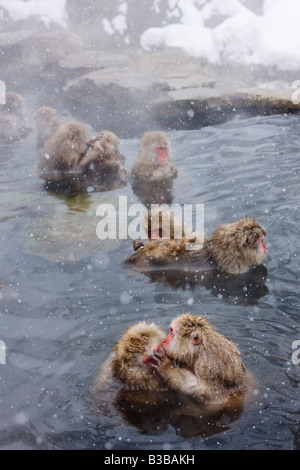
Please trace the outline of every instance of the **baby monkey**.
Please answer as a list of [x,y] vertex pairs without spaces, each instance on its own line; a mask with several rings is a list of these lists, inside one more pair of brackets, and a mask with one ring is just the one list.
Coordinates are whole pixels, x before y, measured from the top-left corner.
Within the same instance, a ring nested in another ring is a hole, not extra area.
[[124,182],[127,180],[127,172],[123,166],[125,158],[118,149],[119,141],[118,137],[112,132],[107,130],[103,130],[94,138],[89,141],[89,145],[92,149],[81,164],[82,168],[101,183],[111,183],[117,180]]

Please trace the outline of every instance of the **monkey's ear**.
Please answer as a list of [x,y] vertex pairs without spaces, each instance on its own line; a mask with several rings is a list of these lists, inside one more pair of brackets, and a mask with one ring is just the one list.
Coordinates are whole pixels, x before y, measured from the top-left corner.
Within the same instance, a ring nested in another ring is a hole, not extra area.
[[200,344],[202,340],[201,337],[198,333],[194,334],[192,336],[192,341],[193,345],[198,345]]

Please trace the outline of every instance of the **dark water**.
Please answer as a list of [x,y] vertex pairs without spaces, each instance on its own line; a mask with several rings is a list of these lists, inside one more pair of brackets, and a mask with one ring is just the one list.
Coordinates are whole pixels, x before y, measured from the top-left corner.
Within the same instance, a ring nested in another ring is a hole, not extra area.
[[[95,233],[97,205],[103,202],[117,204],[120,195],[128,195],[128,204],[140,201],[129,186],[105,193],[92,193],[69,199],[46,193],[34,170],[37,159],[34,134],[22,145],[0,146],[0,283],[0,339],[6,344],[6,364],[0,366],[0,449],[7,449],[256,449],[300,449],[300,401],[299,396],[300,366],[292,363],[293,342],[300,339],[299,312],[299,256],[300,118],[292,116],[237,118],[228,123],[195,131],[169,133],[179,174],[173,185],[173,203],[205,203],[205,227],[209,233],[218,223],[229,222],[246,215],[252,215],[263,224],[267,232],[268,254],[264,264],[268,271],[264,290],[254,298],[244,290],[242,299],[202,285],[177,289],[161,282],[151,282],[146,276],[128,271],[121,263],[132,253],[131,240],[99,242]],[[217,329],[238,344],[245,364],[257,377],[258,385],[251,403],[231,417],[205,420],[168,411],[161,417],[154,411],[145,416],[97,409],[91,390],[97,372],[120,334],[132,324],[143,319],[151,319],[167,331],[172,318],[187,311],[207,316]],[[127,140],[120,144],[130,169],[137,154],[138,140]]]

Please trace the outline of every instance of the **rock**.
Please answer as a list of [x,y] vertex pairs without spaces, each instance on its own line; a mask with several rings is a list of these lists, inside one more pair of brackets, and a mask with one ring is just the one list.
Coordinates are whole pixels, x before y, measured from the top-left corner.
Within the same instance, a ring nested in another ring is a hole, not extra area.
[[84,119],[98,129],[105,128],[115,131],[120,135],[131,134],[142,128],[144,129],[151,116],[151,106],[148,104],[156,100],[158,96],[165,93],[169,88],[166,81],[152,78],[131,69],[117,68],[107,68],[102,71],[91,72],[73,81],[66,87],[64,97],[68,107],[73,109],[77,113]]
[[65,31],[49,32],[36,34],[28,31],[21,32],[5,33],[0,34],[0,55],[2,58],[0,66],[0,75],[1,79],[14,84],[14,91],[21,91],[39,88],[46,79],[44,86],[54,83],[61,84],[58,69],[60,59],[73,54],[78,53],[83,49],[83,42],[79,37],[72,33]]
[[59,74],[70,80],[92,72],[101,70],[107,68],[117,68],[121,70],[132,66],[132,61],[128,56],[111,52],[106,52],[94,50],[84,50],[79,53],[68,55],[59,61]]
[[82,51],[84,46],[83,41],[75,34],[65,31],[54,32],[35,34],[31,36],[24,41],[23,52],[27,61],[33,64],[37,63],[41,67],[43,67],[58,63],[60,59],[67,57],[72,54],[78,53]]

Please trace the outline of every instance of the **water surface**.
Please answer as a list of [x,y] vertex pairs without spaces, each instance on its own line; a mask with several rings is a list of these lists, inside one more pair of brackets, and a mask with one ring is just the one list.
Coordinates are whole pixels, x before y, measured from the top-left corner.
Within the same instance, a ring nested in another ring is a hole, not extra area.
[[[117,204],[120,195],[127,196],[129,204],[141,201],[129,185],[115,191],[85,194],[68,198],[47,193],[35,170],[37,159],[34,133],[22,144],[0,145],[0,336],[6,347],[6,364],[0,366],[0,449],[300,449],[299,365],[292,364],[293,342],[300,339],[299,312],[299,232],[300,118],[296,116],[281,116],[246,118],[238,116],[228,123],[192,131],[169,132],[179,176],[173,183],[173,203],[205,204],[205,228],[209,233],[218,224],[251,214],[264,225],[267,233],[268,254],[264,264],[268,271],[264,291],[254,299],[243,290],[242,298],[202,285],[177,288],[128,270],[122,263],[132,252],[131,240],[100,242],[96,236],[96,208],[101,202]],[[258,387],[251,403],[234,416],[214,423],[211,429],[197,417],[179,416],[171,409],[165,416],[139,417],[114,410],[113,414],[96,408],[91,388],[100,367],[122,332],[132,324],[143,319],[152,320],[167,331],[172,318],[187,311],[207,316],[217,329],[239,345],[245,365],[257,377]],[[138,138],[120,142],[128,170],[132,166],[138,152]]]

